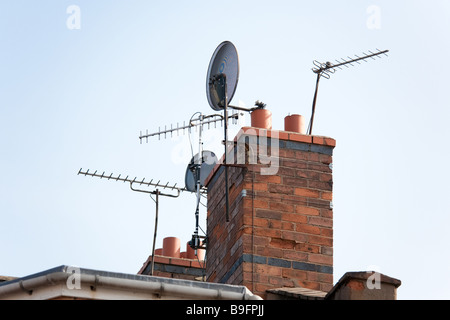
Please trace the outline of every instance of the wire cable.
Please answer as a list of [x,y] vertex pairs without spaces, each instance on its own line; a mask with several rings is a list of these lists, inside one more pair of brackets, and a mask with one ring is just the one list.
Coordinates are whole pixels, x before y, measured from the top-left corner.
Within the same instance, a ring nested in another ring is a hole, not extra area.
[[[192,159],[194,157],[192,141],[191,140],[191,130],[189,127],[188,132],[189,140],[191,151],[191,155]],[[192,125],[192,121],[193,117],[197,114],[200,114],[201,116],[201,112],[195,112],[191,117],[189,121],[189,125]],[[200,129],[201,131],[201,128]]]

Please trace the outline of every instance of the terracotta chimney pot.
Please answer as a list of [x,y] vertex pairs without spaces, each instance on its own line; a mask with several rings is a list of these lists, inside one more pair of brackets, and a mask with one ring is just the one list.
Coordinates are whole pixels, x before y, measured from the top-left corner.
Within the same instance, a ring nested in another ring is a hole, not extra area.
[[205,250],[203,249],[198,249],[197,252],[198,257],[195,254],[195,250],[189,246],[189,242],[187,242],[186,247],[186,258],[189,259],[199,260],[202,261],[204,260],[205,252]]
[[167,237],[163,239],[163,248],[162,252],[163,256],[178,258],[180,258],[180,239],[175,237]]
[[251,126],[254,127],[271,130],[272,128],[272,112],[266,109],[257,109],[252,112],[251,113]]
[[189,242],[187,242],[186,247],[186,258],[189,259],[195,259],[195,251],[194,249],[190,247]]
[[305,120],[304,116],[296,114],[292,114],[294,115],[289,115],[285,117],[285,131],[289,131],[298,133],[302,134],[306,134]]

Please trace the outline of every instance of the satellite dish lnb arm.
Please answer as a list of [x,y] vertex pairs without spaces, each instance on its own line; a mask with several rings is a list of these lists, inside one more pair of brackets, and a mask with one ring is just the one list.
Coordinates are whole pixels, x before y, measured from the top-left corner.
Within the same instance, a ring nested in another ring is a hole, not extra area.
[[228,107],[232,109],[244,111],[251,112],[258,109],[264,109],[266,106],[266,104],[257,100],[255,103],[255,107],[251,108],[244,108],[244,107],[228,105]]

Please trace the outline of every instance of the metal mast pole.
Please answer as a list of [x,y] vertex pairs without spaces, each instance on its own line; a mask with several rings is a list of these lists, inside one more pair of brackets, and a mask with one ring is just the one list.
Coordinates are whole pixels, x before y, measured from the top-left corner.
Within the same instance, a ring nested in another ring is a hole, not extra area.
[[225,198],[226,206],[226,222],[229,222],[229,197],[228,190],[229,192],[228,185],[228,168],[227,164],[228,134],[228,117],[227,110],[228,106],[227,87],[226,77],[225,76],[224,87],[225,85],[224,106],[224,147],[225,151],[224,155],[225,185],[225,194],[226,200]]
[[155,246],[157,234],[158,217],[159,207],[159,191],[157,188],[155,191],[155,201],[156,205],[155,220],[155,226],[153,242],[152,249],[151,272],[152,277],[154,273],[154,269],[155,251]]

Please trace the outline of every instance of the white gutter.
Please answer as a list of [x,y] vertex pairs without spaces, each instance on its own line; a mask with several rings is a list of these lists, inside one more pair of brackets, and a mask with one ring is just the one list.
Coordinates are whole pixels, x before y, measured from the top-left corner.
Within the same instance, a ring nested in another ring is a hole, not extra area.
[[[157,279],[149,281],[93,274],[80,273],[79,280],[85,289],[94,292],[99,288],[108,288],[126,291],[136,291],[144,293],[151,293],[157,295],[157,299],[165,297],[167,298],[174,297],[182,299],[209,300],[261,300],[261,297],[253,294],[247,288],[243,287],[243,292],[238,292],[227,290],[228,285],[211,284],[211,287],[223,286],[223,288],[207,288],[208,283],[202,283],[187,280],[170,283],[170,279],[152,277]],[[48,287],[59,285],[67,286],[67,279],[74,274],[61,271],[57,271],[48,274],[38,275],[34,277],[14,280],[9,283],[3,283],[0,287],[0,299],[7,299],[11,295],[23,295],[24,299],[32,299],[33,294],[36,290]],[[202,284],[206,284],[204,288]]]

